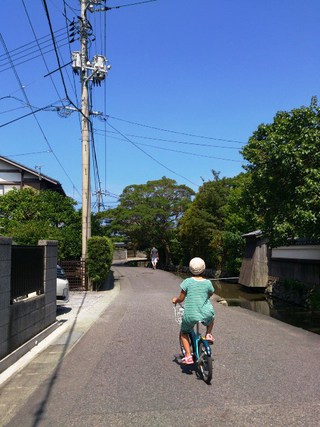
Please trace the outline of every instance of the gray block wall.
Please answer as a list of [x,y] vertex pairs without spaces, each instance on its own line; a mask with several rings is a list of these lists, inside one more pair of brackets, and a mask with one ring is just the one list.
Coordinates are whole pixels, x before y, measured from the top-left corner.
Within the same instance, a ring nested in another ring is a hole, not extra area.
[[57,241],[39,241],[39,245],[45,246],[44,273],[44,294],[35,296],[10,304],[11,282],[11,251],[12,239],[0,237],[0,359],[5,357],[56,321],[56,275],[57,253]]

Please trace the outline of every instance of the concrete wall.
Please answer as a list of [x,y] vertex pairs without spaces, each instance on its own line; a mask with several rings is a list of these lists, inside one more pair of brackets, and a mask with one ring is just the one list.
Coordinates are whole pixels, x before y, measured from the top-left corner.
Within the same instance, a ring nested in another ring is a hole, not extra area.
[[262,238],[249,235],[247,239],[245,253],[242,263],[239,278],[239,283],[249,287],[267,287],[272,282],[287,279],[297,281],[313,287],[320,288],[320,245],[303,245],[285,246],[271,249],[271,254],[268,248],[268,242]]
[[296,281],[320,288],[320,262],[313,260],[283,259],[278,258],[276,259],[271,259],[269,269],[269,276],[279,279],[287,279]]
[[56,321],[56,275],[57,253],[57,242],[53,241],[39,241],[38,245],[45,246],[44,273],[44,294],[35,296],[10,304],[11,282],[11,249],[12,239],[0,237],[0,360],[6,356],[43,330]]
[[127,249],[116,249],[114,250],[113,259],[114,261],[119,260],[127,260]]

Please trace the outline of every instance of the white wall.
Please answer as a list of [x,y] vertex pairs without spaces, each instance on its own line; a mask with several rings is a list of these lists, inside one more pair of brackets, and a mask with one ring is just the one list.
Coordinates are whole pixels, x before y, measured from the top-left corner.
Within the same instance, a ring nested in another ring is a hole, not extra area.
[[320,245],[305,245],[301,246],[297,245],[296,246],[292,246],[273,248],[271,256],[272,259],[289,259],[310,260],[320,260]]

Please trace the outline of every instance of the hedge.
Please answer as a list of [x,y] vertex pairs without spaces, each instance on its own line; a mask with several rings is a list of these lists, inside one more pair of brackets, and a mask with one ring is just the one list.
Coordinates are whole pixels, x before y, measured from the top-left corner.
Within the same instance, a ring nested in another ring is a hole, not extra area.
[[88,276],[91,283],[94,288],[97,289],[102,285],[107,278],[109,272],[111,267],[113,256],[114,249],[112,241],[106,237],[100,237],[96,236],[88,239],[87,252],[87,260]]

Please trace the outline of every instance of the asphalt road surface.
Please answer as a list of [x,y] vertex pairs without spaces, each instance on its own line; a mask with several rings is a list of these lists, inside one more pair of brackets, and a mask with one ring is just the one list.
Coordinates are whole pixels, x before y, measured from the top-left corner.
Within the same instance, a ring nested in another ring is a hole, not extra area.
[[16,408],[15,414],[6,425],[19,427],[38,426],[137,426],[141,427],[229,426],[320,426],[320,336],[280,322],[274,319],[236,307],[224,307],[213,301],[216,312],[213,379],[211,385],[205,384],[190,367],[182,367],[179,363],[178,325],[174,320],[171,298],[178,295],[180,279],[168,272],[140,267],[114,266],[114,275],[120,285],[120,293],[88,331],[60,361],[58,369],[52,369],[51,373],[33,392],[23,404]]

